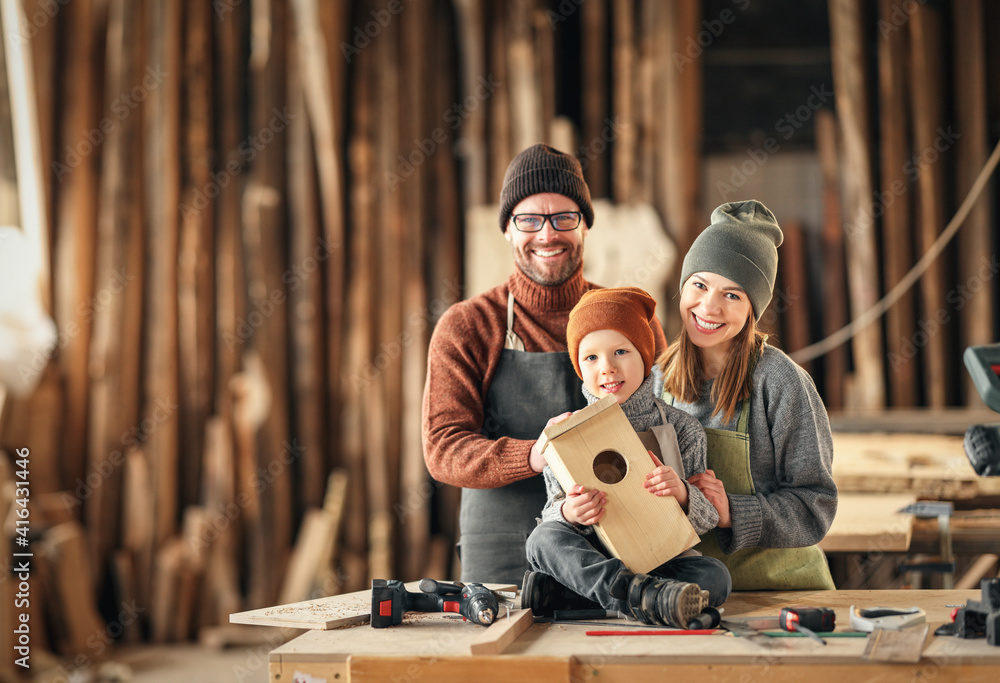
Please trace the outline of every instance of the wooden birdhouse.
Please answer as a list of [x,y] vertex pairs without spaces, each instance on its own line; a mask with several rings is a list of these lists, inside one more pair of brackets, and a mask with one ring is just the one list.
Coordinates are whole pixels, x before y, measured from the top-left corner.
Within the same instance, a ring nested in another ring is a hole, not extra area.
[[614,397],[609,395],[579,411],[566,420],[544,430],[542,448],[548,463],[563,489],[568,491],[577,484],[603,491],[606,495],[605,516],[594,528],[605,545],[632,572],[648,572],[695,545],[700,540],[674,496],[656,496],[644,488],[645,477],[655,465]]

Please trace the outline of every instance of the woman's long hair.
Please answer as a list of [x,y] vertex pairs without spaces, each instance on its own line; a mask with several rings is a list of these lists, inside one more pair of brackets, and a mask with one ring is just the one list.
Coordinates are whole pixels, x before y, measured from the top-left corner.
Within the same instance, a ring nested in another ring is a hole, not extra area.
[[[713,415],[723,412],[723,421],[727,424],[732,421],[738,405],[751,394],[752,383],[751,368],[768,336],[758,329],[751,308],[747,323],[734,339],[731,352],[724,368],[713,384],[710,398],[714,404]],[[683,326],[680,332],[673,342],[657,361],[662,369],[664,378],[664,390],[674,396],[677,401],[685,403],[695,403],[700,399],[701,387],[707,379],[698,348],[688,336]]]

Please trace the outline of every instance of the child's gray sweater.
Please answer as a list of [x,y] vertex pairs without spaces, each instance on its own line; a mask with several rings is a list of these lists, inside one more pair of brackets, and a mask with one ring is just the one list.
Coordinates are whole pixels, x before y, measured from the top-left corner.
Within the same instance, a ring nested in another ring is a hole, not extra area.
[[[663,423],[657,405],[662,407],[668,422],[673,425],[677,436],[679,450],[685,470],[685,477],[705,471],[707,442],[704,430],[698,420],[683,412],[666,404],[654,395],[655,373],[651,372],[640,387],[621,405],[633,428],[640,433]],[[688,517],[697,534],[703,534],[718,524],[718,512],[697,488],[685,482],[688,492]],[[548,495],[546,504],[542,511],[542,521],[566,521],[562,514],[562,505],[567,497],[548,465],[542,469]],[[589,404],[599,400],[584,387],[583,392]],[[576,527],[583,533],[592,533],[593,527]]]

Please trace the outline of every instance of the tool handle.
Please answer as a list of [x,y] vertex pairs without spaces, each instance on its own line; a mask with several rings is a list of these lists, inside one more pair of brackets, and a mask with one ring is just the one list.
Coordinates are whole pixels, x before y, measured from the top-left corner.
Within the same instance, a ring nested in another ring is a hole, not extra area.
[[423,578],[419,584],[419,589],[425,593],[435,593],[441,595],[450,595],[462,592],[462,586],[458,584],[438,581],[428,578]]
[[835,611],[829,608],[788,607],[781,609],[779,620],[780,628],[787,631],[798,631],[800,626],[814,632],[818,631],[823,632],[833,631],[835,627]]

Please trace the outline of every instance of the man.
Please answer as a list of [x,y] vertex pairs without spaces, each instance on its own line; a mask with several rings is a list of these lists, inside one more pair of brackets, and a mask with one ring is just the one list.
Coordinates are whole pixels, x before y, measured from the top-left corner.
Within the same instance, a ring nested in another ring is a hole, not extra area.
[[[540,472],[544,463],[532,447],[551,417],[586,406],[580,383],[566,350],[566,328],[569,312],[585,292],[598,287],[582,277],[583,243],[594,219],[589,190],[577,159],[541,143],[519,153],[508,167],[501,192],[499,225],[510,245],[516,268],[506,283],[448,309],[437,324],[430,343],[423,409],[423,434],[425,461],[431,475],[439,482],[462,487],[459,553],[462,563],[462,582],[520,583],[527,568],[525,543],[547,498]],[[656,324],[656,352],[661,353],[666,345],[661,327]]]

